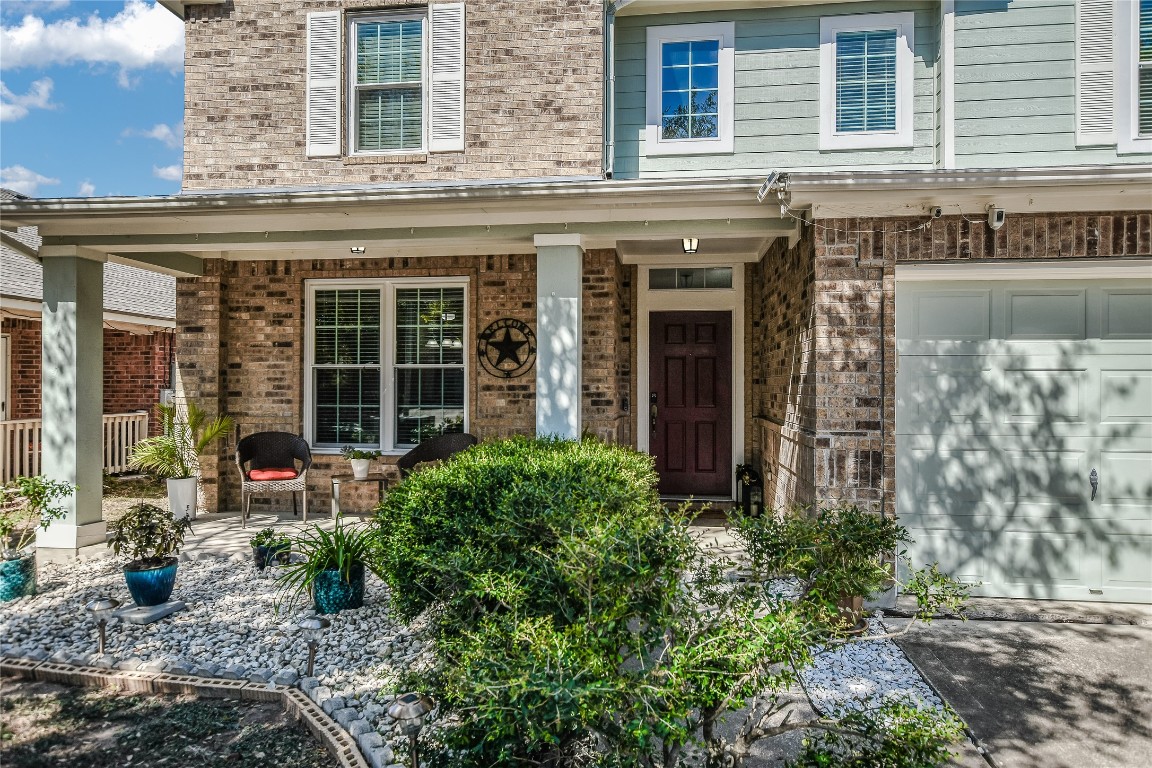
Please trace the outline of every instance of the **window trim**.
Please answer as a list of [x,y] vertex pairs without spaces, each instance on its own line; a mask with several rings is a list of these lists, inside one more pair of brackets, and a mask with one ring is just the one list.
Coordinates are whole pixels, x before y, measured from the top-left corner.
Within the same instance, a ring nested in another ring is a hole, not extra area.
[[464,276],[444,277],[414,277],[305,280],[305,321],[303,387],[303,416],[304,434],[315,455],[335,455],[340,453],[341,446],[314,443],[315,424],[313,383],[315,360],[315,299],[317,290],[365,290],[376,288],[381,291],[381,361],[380,365],[381,419],[381,442],[369,448],[377,448],[387,455],[404,455],[412,446],[397,446],[395,416],[396,394],[394,384],[396,337],[396,290],[401,289],[432,288],[462,288],[465,308],[463,322],[464,432],[470,431],[470,386],[472,370],[467,340],[472,338],[469,298],[470,280]]
[[[913,147],[915,12],[900,12],[837,16],[823,16],[820,21],[820,151]],[[836,38],[839,33],[889,30],[896,30],[896,129],[892,131],[879,131],[839,133],[835,130],[836,106]]]
[[[659,156],[732,153],[734,149],[734,54],[735,22],[714,22],[709,23],[657,26],[648,26],[646,34],[646,119],[643,150],[645,155],[651,157]],[[717,138],[661,139],[662,47],[664,43],[715,40],[719,43],[718,64],[718,97]]]
[[1152,153],[1152,133],[1145,135],[1139,134],[1139,79],[1138,75],[1139,59],[1139,1],[1116,0],[1114,11],[1115,89],[1115,121],[1117,154]]
[[[430,25],[427,11],[400,10],[396,11],[346,14],[345,29],[348,67],[346,72],[345,95],[348,143],[346,157],[365,157],[427,154],[429,145],[430,76],[429,47]],[[379,21],[419,20],[421,24],[421,111],[421,146],[391,150],[358,150],[357,92],[360,87],[356,81],[357,64],[355,27],[360,23]]]

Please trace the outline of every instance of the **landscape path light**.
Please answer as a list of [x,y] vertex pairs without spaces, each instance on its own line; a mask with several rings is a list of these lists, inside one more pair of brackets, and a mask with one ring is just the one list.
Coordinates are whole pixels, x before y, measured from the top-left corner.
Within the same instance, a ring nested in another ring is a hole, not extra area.
[[311,677],[313,676],[316,653],[319,642],[323,635],[330,625],[329,620],[321,617],[309,617],[298,623],[308,647],[308,658],[306,676]]
[[388,715],[398,722],[402,731],[409,737],[411,752],[411,762],[412,768],[418,768],[419,764],[417,748],[417,740],[424,723],[424,718],[435,706],[434,702],[428,695],[411,692],[398,697],[388,708]]
[[108,620],[114,610],[120,606],[120,601],[112,598],[98,598],[86,604],[85,609],[93,615],[97,622],[98,630],[98,653],[102,656],[105,652],[106,628]]

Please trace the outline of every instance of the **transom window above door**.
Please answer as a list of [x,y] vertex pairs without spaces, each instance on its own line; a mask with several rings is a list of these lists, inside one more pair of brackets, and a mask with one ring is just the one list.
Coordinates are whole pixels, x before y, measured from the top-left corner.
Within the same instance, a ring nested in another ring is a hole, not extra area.
[[733,110],[734,94],[734,23],[710,23],[701,24],[649,27],[647,31],[647,76],[645,153],[649,155],[732,152],[734,128]]

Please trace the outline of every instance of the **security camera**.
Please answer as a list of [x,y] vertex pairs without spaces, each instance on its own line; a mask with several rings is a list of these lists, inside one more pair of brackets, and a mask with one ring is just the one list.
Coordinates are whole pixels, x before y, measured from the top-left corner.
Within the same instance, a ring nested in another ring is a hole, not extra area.
[[989,227],[993,230],[998,230],[1005,224],[1005,211],[991,203],[987,207],[987,222]]
[[943,214],[942,207],[939,206],[931,208],[931,216],[933,219],[937,219],[941,218]]

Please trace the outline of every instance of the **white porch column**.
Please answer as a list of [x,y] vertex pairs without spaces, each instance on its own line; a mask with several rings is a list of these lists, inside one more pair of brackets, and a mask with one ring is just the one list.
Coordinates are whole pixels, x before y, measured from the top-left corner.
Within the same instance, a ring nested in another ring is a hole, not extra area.
[[37,548],[75,553],[81,547],[104,542],[106,530],[101,511],[103,455],[102,439],[103,357],[103,254],[71,246],[44,246],[40,251],[43,267],[42,346],[42,473],[49,478],[75,484],[75,494],[61,502],[68,515],[37,534]]
[[555,434],[566,438],[579,439],[581,432],[581,376],[582,354],[581,301],[583,244],[581,235],[536,235],[534,241],[537,251],[537,328],[536,435]]

